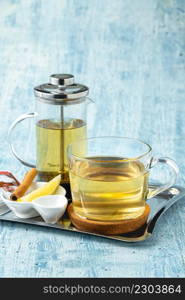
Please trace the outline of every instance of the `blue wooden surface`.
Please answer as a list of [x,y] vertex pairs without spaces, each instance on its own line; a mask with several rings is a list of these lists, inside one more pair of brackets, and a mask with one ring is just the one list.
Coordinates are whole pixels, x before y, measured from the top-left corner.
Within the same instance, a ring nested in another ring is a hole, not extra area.
[[[90,95],[96,102],[96,110],[89,114],[90,128],[90,135],[112,135],[138,137],[150,143],[157,154],[170,156],[176,160],[180,167],[181,173],[177,182],[183,186],[185,182],[185,90],[184,86],[185,76],[185,1],[181,0],[76,0],[26,0],[0,0],[0,116],[1,120],[0,135],[0,169],[8,169],[20,178],[26,170],[10,154],[6,141],[8,127],[19,114],[34,110],[33,86],[48,81],[48,75],[55,73],[73,73],[79,81],[90,87]],[[159,222],[152,239],[140,244],[126,244],[88,236],[4,222],[0,222],[0,277],[159,277],[185,277],[185,205],[183,200],[171,208]],[[26,132],[31,124],[25,124],[25,129],[17,134],[17,144],[26,157],[31,157],[34,146],[30,147],[25,141]],[[157,175],[162,181],[167,178],[161,173]],[[27,140],[34,144],[32,134]]]

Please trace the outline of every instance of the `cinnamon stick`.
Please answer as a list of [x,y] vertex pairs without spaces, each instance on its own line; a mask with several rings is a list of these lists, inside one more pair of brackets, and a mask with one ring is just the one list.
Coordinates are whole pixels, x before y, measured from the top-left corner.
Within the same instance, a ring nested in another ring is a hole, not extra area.
[[10,199],[15,201],[19,198],[23,196],[31,184],[37,173],[36,169],[34,168],[31,169],[31,170],[26,173],[21,184],[16,188],[12,194],[11,193]]

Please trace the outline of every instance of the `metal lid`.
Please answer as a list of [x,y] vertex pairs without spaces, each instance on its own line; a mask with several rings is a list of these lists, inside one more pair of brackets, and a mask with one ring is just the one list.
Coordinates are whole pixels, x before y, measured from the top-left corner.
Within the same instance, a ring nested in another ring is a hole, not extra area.
[[54,74],[50,76],[50,83],[43,84],[38,86],[34,88],[34,92],[35,96],[40,98],[40,100],[48,103],[55,104],[69,104],[78,103],[85,100],[84,97],[88,95],[89,90],[87,86],[80,84],[74,83],[74,76],[70,74]]

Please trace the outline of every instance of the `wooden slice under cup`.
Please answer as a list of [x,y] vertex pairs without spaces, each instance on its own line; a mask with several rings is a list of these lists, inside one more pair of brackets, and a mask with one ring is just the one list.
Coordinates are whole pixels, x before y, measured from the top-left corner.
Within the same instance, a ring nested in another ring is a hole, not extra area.
[[110,222],[112,221],[99,221],[91,220],[79,217],[74,211],[72,203],[70,204],[69,204],[67,209],[68,213],[68,214],[73,225],[78,229],[82,231],[97,233],[103,234],[106,235],[116,235],[124,233],[128,233],[134,231],[135,231],[145,224],[148,218],[150,211],[150,207],[148,204],[145,206],[145,210],[143,214],[135,219],[131,219],[118,221]]

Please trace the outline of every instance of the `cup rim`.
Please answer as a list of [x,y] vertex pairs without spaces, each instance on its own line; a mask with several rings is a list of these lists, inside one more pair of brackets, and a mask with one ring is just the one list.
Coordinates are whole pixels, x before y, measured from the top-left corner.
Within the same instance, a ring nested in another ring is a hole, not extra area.
[[[72,146],[77,143],[79,143],[83,141],[90,141],[90,140],[106,138],[123,139],[138,142],[141,144],[143,144],[148,147],[148,150],[144,153],[138,156],[131,158],[125,158],[118,160],[115,161],[117,162],[121,162],[136,161],[142,158],[152,152],[152,147],[147,143],[140,139],[130,137],[114,136],[100,136],[96,137],[92,137],[83,139],[79,139],[79,140],[72,143],[68,145],[68,147],[67,151],[68,157],[72,156],[78,159],[86,161],[95,161],[90,158],[81,157],[72,153]],[[102,164],[103,162],[104,161],[100,161]],[[106,163],[106,160],[105,162],[103,163]]]

